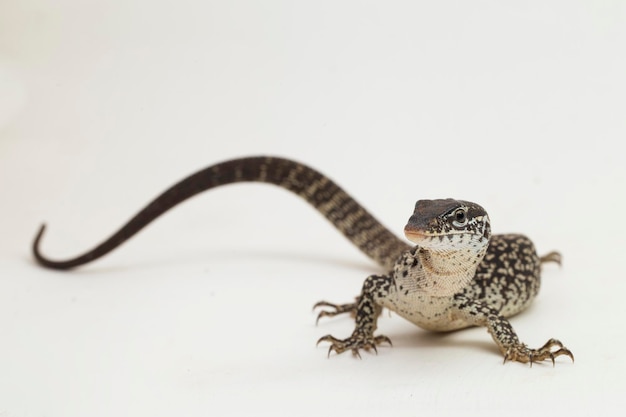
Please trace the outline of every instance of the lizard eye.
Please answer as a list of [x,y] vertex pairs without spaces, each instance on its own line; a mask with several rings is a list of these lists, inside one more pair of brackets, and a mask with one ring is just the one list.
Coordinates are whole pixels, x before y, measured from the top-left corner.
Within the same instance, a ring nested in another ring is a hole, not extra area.
[[468,221],[467,217],[467,213],[466,209],[460,208],[459,208],[452,213],[453,222],[452,222],[455,227],[462,227],[466,225]]

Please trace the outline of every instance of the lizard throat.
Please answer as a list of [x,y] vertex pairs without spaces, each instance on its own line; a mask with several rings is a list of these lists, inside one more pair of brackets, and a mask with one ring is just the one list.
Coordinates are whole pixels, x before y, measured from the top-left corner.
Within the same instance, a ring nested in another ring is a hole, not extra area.
[[423,276],[420,283],[421,290],[426,292],[434,296],[450,296],[458,292],[469,284],[472,280],[476,272],[478,266],[486,253],[487,244],[479,246],[453,250],[448,249],[444,250],[420,248],[416,254],[423,269]]

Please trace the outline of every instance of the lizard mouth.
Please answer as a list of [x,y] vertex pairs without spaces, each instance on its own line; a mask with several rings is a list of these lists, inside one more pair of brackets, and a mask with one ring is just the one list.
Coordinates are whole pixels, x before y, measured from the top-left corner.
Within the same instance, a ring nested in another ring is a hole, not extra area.
[[429,239],[434,237],[436,235],[429,234],[423,231],[419,230],[417,230],[405,229],[404,232],[407,239],[414,243],[417,243],[422,242],[426,239]]
[[426,247],[431,246],[442,246],[440,245],[449,246],[453,242],[460,243],[467,237],[467,233],[459,231],[442,234],[443,233],[431,233],[421,230],[409,229],[405,229],[404,233],[407,239],[413,243]]

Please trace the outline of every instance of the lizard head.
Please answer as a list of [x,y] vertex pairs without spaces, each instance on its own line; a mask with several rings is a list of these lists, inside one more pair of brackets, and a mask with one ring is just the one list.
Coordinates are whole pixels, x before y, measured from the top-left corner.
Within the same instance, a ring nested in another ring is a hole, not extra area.
[[479,250],[487,246],[490,235],[490,227],[489,218],[485,210],[477,204],[466,201],[450,199],[440,199],[436,200],[420,200],[416,203],[414,212],[404,229],[405,235],[409,240],[421,247],[434,250],[452,250],[469,249]]

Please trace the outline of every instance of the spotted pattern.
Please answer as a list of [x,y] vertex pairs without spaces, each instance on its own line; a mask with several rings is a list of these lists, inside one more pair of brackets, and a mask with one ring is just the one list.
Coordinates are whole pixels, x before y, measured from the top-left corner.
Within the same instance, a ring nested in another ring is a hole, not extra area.
[[473,282],[463,290],[462,294],[471,299],[483,301],[504,316],[509,317],[522,311],[530,304],[539,291],[541,280],[541,262],[530,239],[522,235],[509,234],[492,236],[488,250],[475,275]]
[[[541,262],[561,259],[555,254],[539,258],[531,241],[523,235],[491,235],[488,215],[484,211],[471,203],[451,200],[419,201],[407,227],[407,236],[421,244],[401,254],[389,275],[368,277],[360,295],[361,303],[355,304],[356,326],[352,335],[345,340],[327,336],[321,340],[331,342],[331,349],[342,353],[347,345],[354,353],[361,346],[369,349],[377,339],[374,333],[379,311],[371,306],[372,303],[388,308],[420,327],[435,331],[448,331],[473,326],[485,326],[507,360],[531,363],[555,358],[562,355],[569,356],[573,361],[573,354],[556,339],[551,339],[539,349],[532,349],[521,343],[507,318],[525,309],[539,292]],[[470,218],[449,215],[460,206]],[[324,303],[328,307],[334,307],[329,303]]]
[[385,336],[375,336],[378,316],[385,306],[422,328],[438,331],[447,331],[474,325],[486,327],[507,360],[530,362],[551,359],[561,355],[573,356],[557,339],[551,339],[539,349],[531,349],[522,344],[506,318],[525,309],[537,294],[540,286],[540,268],[542,262],[561,261],[558,252],[538,257],[531,241],[522,235],[491,235],[489,217],[483,208],[475,203],[451,199],[418,201],[405,229],[406,236],[416,244],[413,248],[394,235],[328,177],[305,165],[286,159],[271,157],[252,157],[227,161],[213,165],[185,178],[162,193],[106,240],[83,254],[67,260],[52,260],[41,253],[40,244],[46,226],[42,226],[33,243],[33,254],[38,263],[48,268],[69,269],[91,262],[115,249],[162,214],[188,198],[216,187],[239,182],[264,182],[279,186],[300,196],[310,203],[356,246],[388,271],[386,275],[373,275],[367,278],[355,303],[337,305],[323,301],[316,306],[327,308],[317,318],[351,312],[355,317],[355,329],[350,337],[341,340],[328,334],[319,340],[330,343],[329,352],[351,351],[358,356],[360,349],[376,349],[377,345],[392,342]]

